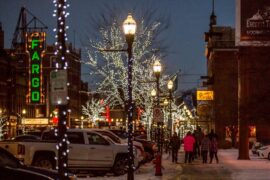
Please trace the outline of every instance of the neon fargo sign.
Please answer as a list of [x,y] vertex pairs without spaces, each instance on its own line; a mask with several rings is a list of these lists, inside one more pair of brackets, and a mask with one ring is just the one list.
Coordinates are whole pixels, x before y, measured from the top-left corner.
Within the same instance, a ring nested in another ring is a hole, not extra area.
[[27,34],[27,49],[29,56],[29,77],[28,86],[27,103],[30,104],[44,104],[45,102],[44,94],[42,88],[43,77],[42,74],[42,60],[44,55],[45,43],[45,32],[32,32]]

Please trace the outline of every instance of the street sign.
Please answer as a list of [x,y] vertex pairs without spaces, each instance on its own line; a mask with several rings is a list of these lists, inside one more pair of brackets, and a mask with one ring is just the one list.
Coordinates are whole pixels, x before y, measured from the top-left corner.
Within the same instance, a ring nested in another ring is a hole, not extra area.
[[159,122],[164,122],[164,115],[162,109],[162,108],[155,107],[153,111],[153,121],[158,123]]
[[66,105],[68,102],[67,98],[68,94],[67,85],[67,70],[60,70],[56,71],[52,71],[50,74],[51,90],[51,103],[54,105]]

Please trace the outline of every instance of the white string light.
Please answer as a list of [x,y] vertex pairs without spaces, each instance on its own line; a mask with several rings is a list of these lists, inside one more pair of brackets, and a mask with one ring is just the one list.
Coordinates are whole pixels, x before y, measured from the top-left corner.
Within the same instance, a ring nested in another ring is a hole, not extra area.
[[[65,30],[69,29],[69,26],[65,26],[65,20],[69,14],[66,9],[69,7],[69,4],[65,5],[65,3],[68,1],[64,0],[53,0],[54,6],[56,8],[53,12],[54,17],[58,15],[57,20],[57,24],[58,24],[57,28],[52,29],[57,34],[55,35],[56,41],[54,44],[55,46],[55,50],[54,55],[57,56],[60,52],[61,56],[59,57],[57,58],[58,62],[55,62],[56,72],[61,69],[67,69],[68,63],[66,63],[65,55],[63,54],[67,52],[65,45],[65,41],[67,40],[67,35],[65,31]],[[65,132],[60,142],[55,146],[58,151],[61,147],[62,150],[62,155],[66,157],[69,151],[67,145],[69,142],[67,138],[67,134]],[[60,136],[60,131],[58,134],[58,130],[57,127],[54,131],[54,136]],[[59,166],[67,167],[67,163],[63,161],[63,164],[58,164],[57,168],[55,169],[59,169],[58,165]],[[66,127],[66,120],[61,120],[63,124],[64,127]],[[65,116],[67,115],[66,111],[62,111],[64,112],[58,112]],[[62,102],[60,99],[57,103],[61,106]],[[61,172],[66,176],[68,175],[67,172]],[[58,160],[57,156],[56,158],[55,156],[55,160]],[[62,62],[58,61],[60,57],[60,59]],[[67,147],[66,148],[68,149],[62,149],[63,148]],[[69,97],[66,98],[69,100]]]

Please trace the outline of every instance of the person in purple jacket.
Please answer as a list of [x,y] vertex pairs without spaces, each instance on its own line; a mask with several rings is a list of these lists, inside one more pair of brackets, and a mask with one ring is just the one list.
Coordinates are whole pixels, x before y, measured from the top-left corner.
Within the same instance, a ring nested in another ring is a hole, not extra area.
[[193,146],[194,148],[195,139],[192,135],[190,131],[189,130],[187,134],[184,138],[183,141],[184,145],[185,157],[185,163],[187,163],[187,160],[190,164],[192,160]]

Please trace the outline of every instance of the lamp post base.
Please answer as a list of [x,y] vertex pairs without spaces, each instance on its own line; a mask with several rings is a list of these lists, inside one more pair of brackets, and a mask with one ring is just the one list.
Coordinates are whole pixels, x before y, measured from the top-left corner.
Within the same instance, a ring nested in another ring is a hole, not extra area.
[[162,168],[161,170],[162,166],[161,164],[162,164],[161,160],[162,162],[162,156],[160,152],[158,152],[156,156],[156,167],[155,176],[162,176]]

